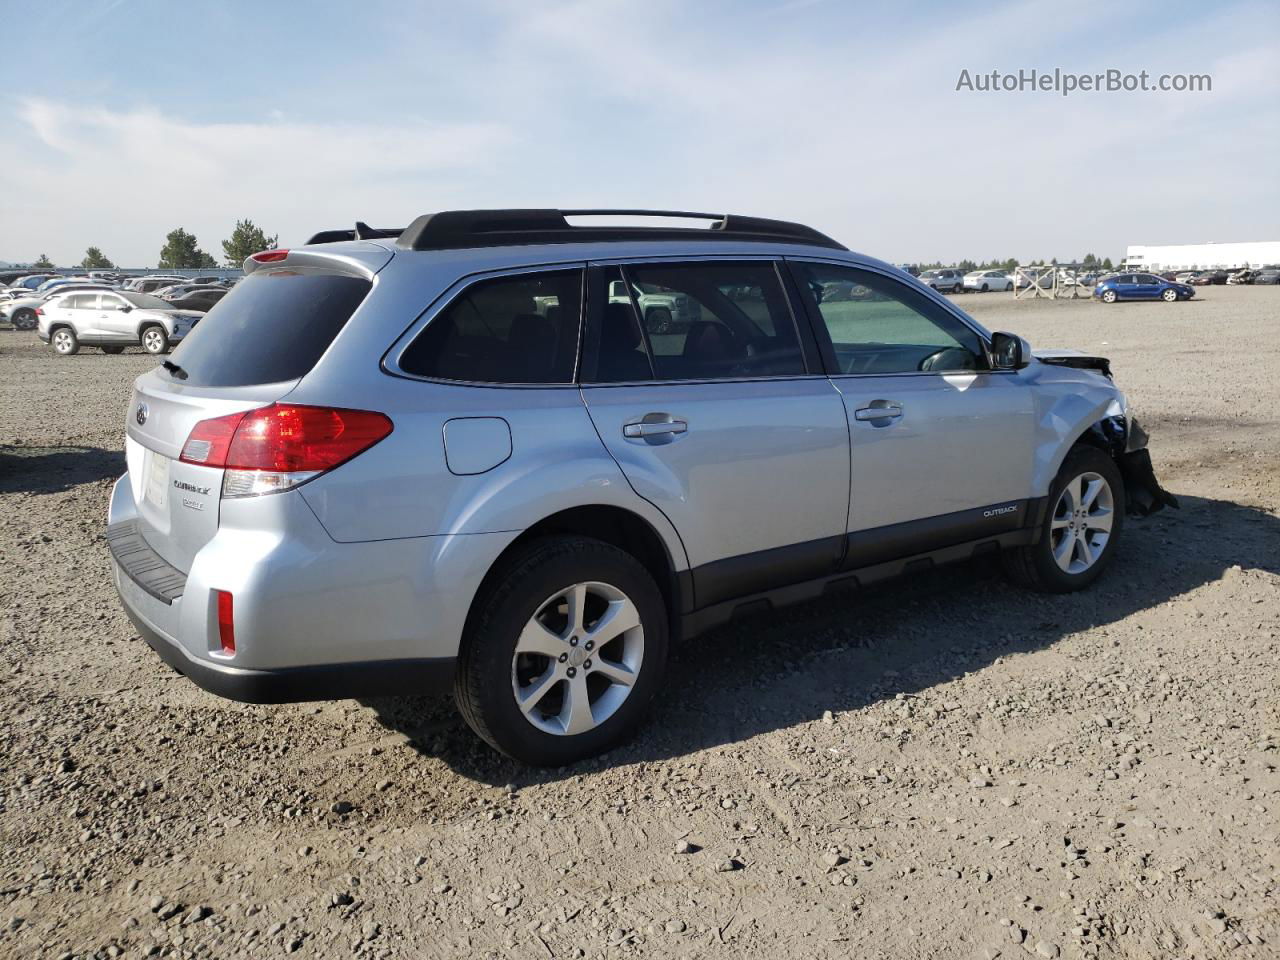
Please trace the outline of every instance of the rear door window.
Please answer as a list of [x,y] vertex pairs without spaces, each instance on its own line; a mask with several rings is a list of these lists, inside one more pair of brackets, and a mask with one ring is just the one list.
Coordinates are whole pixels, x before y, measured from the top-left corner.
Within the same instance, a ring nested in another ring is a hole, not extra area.
[[799,376],[807,372],[793,315],[772,261],[727,262],[705,261],[693,263],[641,263],[622,267],[625,282],[610,281],[595,382],[614,382],[646,379],[643,361],[647,354],[656,380],[707,380]]
[[[368,279],[297,267],[254,271],[216,304],[176,349],[172,359],[186,375],[184,383],[194,386],[244,386],[296,380],[311,370],[365,298],[373,284]],[[169,310],[173,305],[161,302]]]
[[398,366],[403,373],[435,379],[498,384],[568,384],[573,382],[581,317],[583,274],[582,269],[535,272],[480,281],[467,288],[434,317],[399,357]]

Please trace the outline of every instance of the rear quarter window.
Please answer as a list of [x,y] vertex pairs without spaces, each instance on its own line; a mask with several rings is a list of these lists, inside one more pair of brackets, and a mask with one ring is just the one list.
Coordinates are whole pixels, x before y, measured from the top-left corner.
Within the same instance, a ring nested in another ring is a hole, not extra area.
[[172,360],[188,375],[183,382],[195,386],[243,386],[294,380],[308,374],[371,290],[372,283],[368,279],[298,268],[254,271],[213,306],[174,352]]

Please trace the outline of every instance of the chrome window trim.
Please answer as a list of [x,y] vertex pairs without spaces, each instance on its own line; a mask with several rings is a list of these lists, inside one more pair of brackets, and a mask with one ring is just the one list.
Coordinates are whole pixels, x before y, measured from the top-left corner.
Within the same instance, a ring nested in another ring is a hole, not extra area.
[[[586,260],[545,263],[471,273],[461,277],[430,303],[384,353],[379,365],[383,372],[396,377],[421,382],[498,389],[561,389],[577,387],[586,305]],[[581,285],[577,335],[574,346],[574,362],[570,381],[524,383],[495,381],[476,381],[417,375],[404,370],[401,365],[403,354],[435,317],[450,307],[473,286],[490,280],[541,273],[579,271]]]

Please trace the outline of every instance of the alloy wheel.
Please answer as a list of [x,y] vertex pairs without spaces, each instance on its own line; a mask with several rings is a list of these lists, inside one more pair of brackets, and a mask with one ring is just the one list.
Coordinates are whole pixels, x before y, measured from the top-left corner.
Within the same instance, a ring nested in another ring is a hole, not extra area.
[[1108,481],[1098,473],[1087,472],[1074,478],[1064,487],[1055,507],[1050,523],[1050,548],[1057,566],[1068,574],[1078,575],[1092,567],[1105,550],[1111,535],[1115,513],[1115,499]]
[[644,654],[644,631],[637,606],[624,592],[609,584],[594,581],[573,584],[542,602],[517,638],[512,664],[512,691],[521,714],[540,731],[560,736],[581,734],[600,726],[616,713],[631,692],[639,676]]
[[58,330],[53,336],[53,344],[56,351],[60,353],[68,353],[72,349],[73,343],[71,335],[65,330]]
[[160,353],[164,348],[165,343],[163,334],[157,328],[150,328],[143,334],[142,343],[147,352],[154,354]]

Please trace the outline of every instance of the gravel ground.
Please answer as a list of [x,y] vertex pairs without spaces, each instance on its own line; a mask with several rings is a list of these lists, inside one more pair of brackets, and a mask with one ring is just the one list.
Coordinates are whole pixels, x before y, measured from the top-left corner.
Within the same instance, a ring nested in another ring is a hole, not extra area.
[[803,607],[710,634],[678,652],[652,722],[633,743],[590,765],[558,771],[525,771],[482,748],[446,702],[396,700],[255,708],[215,699],[169,671],[135,636],[113,597],[102,530],[110,484],[123,469],[122,419],[132,379],[155,361],[139,353],[56,358],[30,334],[0,331],[0,563],[4,579],[0,682],[0,956],[607,957],[1276,957],[1280,952],[1279,642],[1280,608],[1280,288],[1212,288],[1189,304],[1096,305],[971,294],[961,302],[989,327],[1015,330],[1039,346],[1072,346],[1107,355],[1151,437],[1156,470],[1184,507],[1129,525],[1112,569],[1094,589],[1071,597],[1031,596],[1006,584],[989,563],[951,567],[857,598]]

